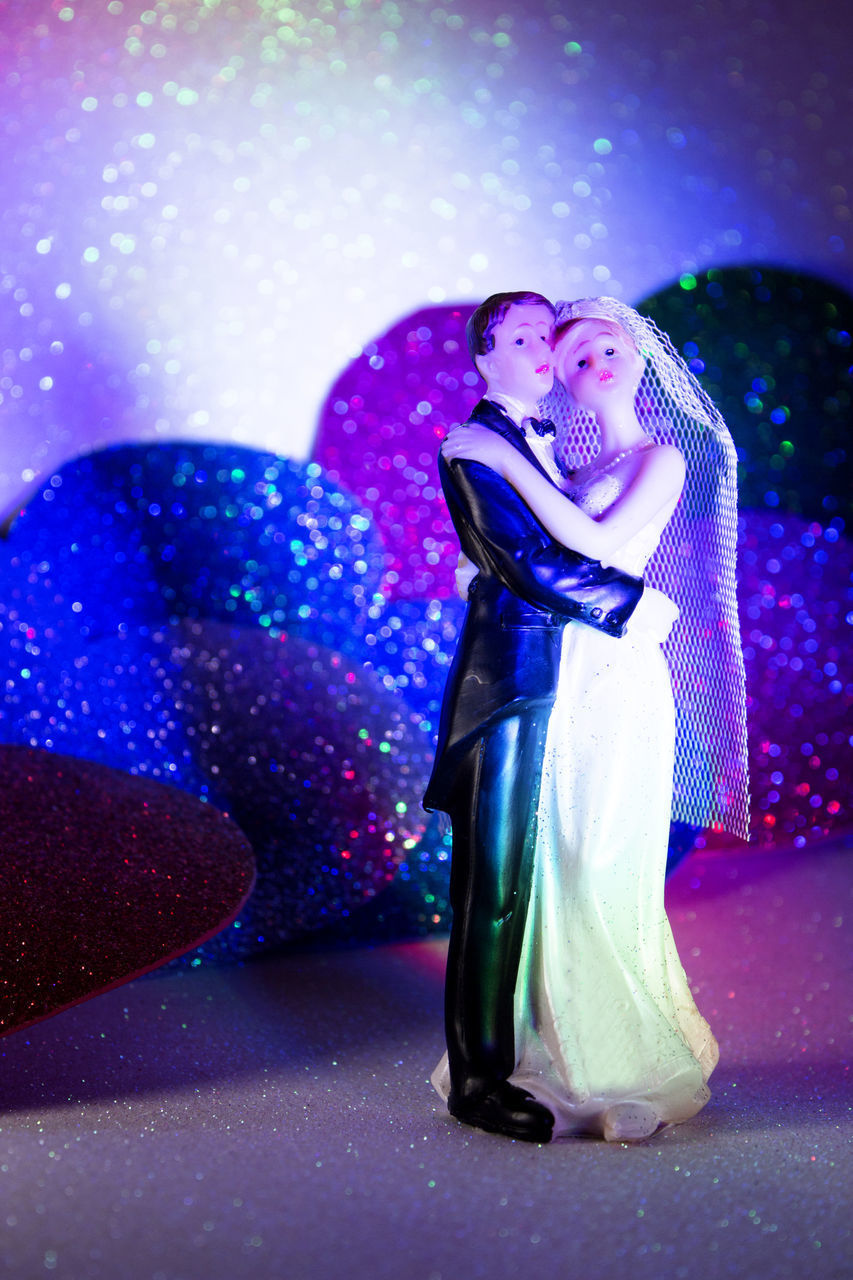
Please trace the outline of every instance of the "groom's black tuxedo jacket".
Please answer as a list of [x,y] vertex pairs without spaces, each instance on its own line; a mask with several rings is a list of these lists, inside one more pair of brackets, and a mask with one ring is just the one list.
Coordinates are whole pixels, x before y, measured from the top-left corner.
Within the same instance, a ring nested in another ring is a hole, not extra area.
[[[445,498],[464,553],[480,568],[470,587],[468,609],[444,693],[435,761],[423,804],[429,809],[446,809],[456,764],[469,746],[499,718],[552,702],[556,691],[563,626],[573,618],[614,636],[621,636],[643,590],[642,581],[574,553],[553,540],[513,488],[490,468],[469,460],[457,459],[448,464],[440,457],[439,468]],[[543,470],[518,428],[504,412],[487,400],[478,402],[468,422],[484,425],[504,436],[539,469]]]

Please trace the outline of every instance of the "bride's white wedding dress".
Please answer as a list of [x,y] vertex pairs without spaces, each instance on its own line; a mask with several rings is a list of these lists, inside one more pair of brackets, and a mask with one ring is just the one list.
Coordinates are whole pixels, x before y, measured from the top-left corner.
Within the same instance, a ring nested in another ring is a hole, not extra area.
[[[554,1137],[589,1134],[615,1141],[646,1138],[662,1125],[686,1120],[700,1110],[710,1096],[706,1082],[719,1056],[715,1039],[694,1003],[664,909],[664,885],[673,781],[674,708],[668,669],[657,638],[636,618],[620,640],[573,621],[565,627],[558,689],[550,720],[543,765],[534,878],[515,998],[517,1067],[511,1079],[546,1104],[555,1116]],[[587,474],[571,496],[589,515],[598,516],[620,496],[622,480],[601,469]],[[671,510],[664,512],[611,557],[612,564],[639,576],[656,547]],[[432,1079],[445,1098],[449,1085],[445,1059]]]
[[[557,694],[550,720],[543,766],[534,882],[516,993],[515,1017],[518,1063],[513,1081],[529,1089],[555,1113],[554,1136],[589,1133],[622,1140],[647,1136],[662,1124],[685,1120],[700,1110],[710,1096],[706,1082],[719,1056],[713,1034],[695,1006],[664,909],[664,881],[672,798],[674,711],[668,668],[657,639],[636,621],[619,640],[575,622],[565,628]],[[665,511],[612,556],[613,564],[641,576],[671,512]],[[588,515],[599,516],[621,493],[620,479],[607,471],[593,471],[571,495]]]

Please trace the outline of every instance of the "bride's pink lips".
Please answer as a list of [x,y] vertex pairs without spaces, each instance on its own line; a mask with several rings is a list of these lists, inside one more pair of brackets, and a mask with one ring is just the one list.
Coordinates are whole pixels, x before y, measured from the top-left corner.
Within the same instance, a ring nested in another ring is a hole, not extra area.
[[546,373],[550,371],[550,364],[546,363],[537,368],[536,371],[537,374],[542,374]]
[[610,370],[604,370],[600,376],[600,382],[608,381],[612,379],[614,375]]

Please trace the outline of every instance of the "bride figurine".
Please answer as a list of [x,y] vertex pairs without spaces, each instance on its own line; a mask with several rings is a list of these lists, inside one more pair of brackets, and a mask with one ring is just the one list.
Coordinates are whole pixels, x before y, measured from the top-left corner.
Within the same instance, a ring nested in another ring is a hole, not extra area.
[[[699,826],[717,825],[746,836],[747,812],[744,678],[736,612],[734,566],[736,527],[735,453],[725,423],[688,368],[653,323],[613,298],[556,304],[555,369],[560,383],[544,408],[558,423],[558,436],[584,460],[568,480],[554,460],[543,457],[550,480],[497,434],[476,425],[453,429],[441,448],[446,459],[470,458],[497,471],[518,493],[554,539],[579,553],[645,579],[675,599],[681,614],[663,655],[660,636],[645,628],[639,613],[621,640],[573,621],[565,625],[556,698],[551,712],[543,761],[532,894],[515,994],[516,1068],[510,1080],[548,1107],[555,1117],[553,1138],[590,1134],[612,1141],[642,1140],[664,1125],[688,1120],[706,1104],[718,1050],[713,1034],[694,1003],[664,909],[664,879],[671,815]],[[446,1068],[440,1063],[433,1082],[446,1097]],[[677,737],[672,683],[678,696],[679,721]]]

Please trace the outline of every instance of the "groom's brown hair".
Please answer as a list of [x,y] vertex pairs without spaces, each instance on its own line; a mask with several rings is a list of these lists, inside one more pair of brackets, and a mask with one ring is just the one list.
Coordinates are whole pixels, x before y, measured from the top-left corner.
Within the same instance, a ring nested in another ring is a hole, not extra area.
[[512,305],[544,305],[555,316],[555,308],[547,298],[535,292],[522,291],[493,294],[477,307],[468,320],[466,327],[466,337],[472,361],[476,356],[487,354],[494,347],[493,331],[501,322]]

